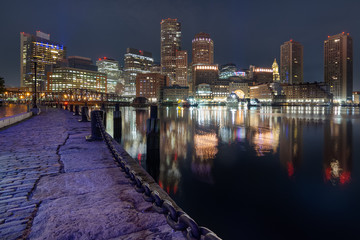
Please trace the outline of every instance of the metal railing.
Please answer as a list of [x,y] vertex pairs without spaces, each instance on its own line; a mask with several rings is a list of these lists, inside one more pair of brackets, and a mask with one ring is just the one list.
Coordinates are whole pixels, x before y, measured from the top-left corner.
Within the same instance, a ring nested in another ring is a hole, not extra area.
[[117,150],[114,145],[111,137],[106,131],[104,126],[102,117],[100,111],[96,111],[94,114],[96,118],[97,126],[95,126],[99,128],[102,138],[107,145],[115,160],[126,174],[129,179],[131,184],[134,186],[136,191],[143,194],[144,200],[153,204],[153,209],[160,214],[164,215],[169,226],[176,231],[182,231],[183,235],[188,239],[219,240],[221,239],[213,232],[207,228],[200,226],[188,215],[184,212],[176,209],[170,201],[162,198],[158,192],[150,186],[150,184],[145,181],[124,161],[122,156]]

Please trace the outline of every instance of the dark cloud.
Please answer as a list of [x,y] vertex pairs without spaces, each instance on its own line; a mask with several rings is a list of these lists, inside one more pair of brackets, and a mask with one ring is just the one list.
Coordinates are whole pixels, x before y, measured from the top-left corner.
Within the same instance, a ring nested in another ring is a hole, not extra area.
[[182,48],[191,51],[191,40],[196,33],[202,31],[210,33],[215,43],[215,61],[220,64],[232,62],[243,68],[247,68],[250,64],[262,66],[271,66],[274,57],[279,58],[280,45],[291,38],[302,43],[304,47],[304,81],[323,81],[323,42],[327,36],[345,31],[349,31],[354,41],[354,88],[360,91],[359,51],[360,33],[358,29],[360,20],[357,16],[357,12],[360,6],[360,2],[348,0],[340,2],[336,0],[304,1],[271,1],[265,0],[239,1],[144,0],[83,0],[61,1],[15,0],[1,2],[0,11],[0,30],[2,34],[0,40],[0,75],[4,76],[8,85],[19,85],[19,48],[20,44],[19,33],[24,32],[33,33],[38,30],[50,33],[53,40],[64,43],[68,49],[68,55],[77,55],[90,57],[94,60],[99,57],[106,56],[114,58],[122,62],[124,53],[127,47],[134,47],[152,52],[156,61],[160,61],[160,21],[164,18],[177,18],[181,21],[183,37]]

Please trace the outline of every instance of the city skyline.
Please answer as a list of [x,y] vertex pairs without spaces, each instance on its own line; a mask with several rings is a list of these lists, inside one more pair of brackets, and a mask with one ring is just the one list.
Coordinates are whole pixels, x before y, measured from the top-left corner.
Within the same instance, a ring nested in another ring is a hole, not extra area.
[[[327,11],[321,9],[321,3],[314,3],[311,10],[300,4],[288,3],[284,6],[276,5],[276,13],[280,13],[297,6],[300,13],[293,13],[294,20],[289,28],[289,23],[281,22],[281,17],[267,11],[266,6],[270,4],[263,1],[257,1],[263,4],[255,11],[256,4],[248,2],[241,4],[229,1],[229,4],[212,1],[199,1],[193,4],[187,1],[169,3],[162,1],[156,1],[164,4],[157,9],[151,8],[152,12],[145,12],[141,9],[150,6],[148,2],[138,1],[134,4],[114,1],[104,3],[100,6],[97,2],[89,1],[89,6],[85,7],[83,13],[79,12],[74,16],[70,15],[82,7],[80,0],[76,2],[66,11],[67,1],[63,3],[49,20],[44,21],[49,14],[45,13],[48,6],[43,6],[42,10],[36,9],[29,21],[23,20],[30,15],[26,11],[41,5],[36,1],[31,5],[25,2],[21,8],[17,9],[14,3],[5,3],[8,11],[1,15],[5,23],[2,27],[2,32],[6,32],[1,41],[1,52],[7,57],[0,60],[0,75],[4,77],[7,85],[18,86],[20,78],[19,53],[19,32],[25,32],[32,33],[38,30],[51,34],[51,39],[67,46],[69,56],[75,55],[89,57],[95,60],[104,56],[116,59],[123,65],[122,59],[127,47],[131,47],[148,50],[153,53],[154,60],[160,63],[160,20],[168,18],[177,18],[181,24],[182,38],[181,49],[189,51],[189,64],[191,57],[191,41],[197,32],[208,32],[214,41],[214,62],[220,65],[228,63],[234,63],[240,68],[248,68],[251,64],[270,68],[274,58],[280,59],[280,53],[279,49],[281,44],[292,39],[301,43],[304,47],[304,82],[323,82],[324,77],[323,44],[328,35],[334,35],[344,31],[350,33],[354,41],[354,91],[360,89],[359,77],[360,71],[357,67],[360,53],[356,49],[360,42],[360,33],[355,26],[360,21],[353,17],[354,6],[349,7],[345,1],[337,18],[325,21],[330,15],[340,9],[328,7]],[[91,13],[97,13],[102,11],[110,13],[106,16],[107,26],[101,25],[102,17],[92,17]],[[260,22],[267,17],[271,17],[274,22],[270,24]],[[117,18],[119,19],[113,24],[108,21]],[[301,13],[308,10],[306,17]],[[259,16],[258,21],[251,13]],[[126,16],[131,16],[130,20],[126,21]],[[75,24],[71,23],[71,19],[75,19]],[[320,25],[311,25],[318,21]],[[13,14],[16,8],[18,14]],[[243,8],[236,8],[239,4]],[[139,14],[134,14],[138,10]]]

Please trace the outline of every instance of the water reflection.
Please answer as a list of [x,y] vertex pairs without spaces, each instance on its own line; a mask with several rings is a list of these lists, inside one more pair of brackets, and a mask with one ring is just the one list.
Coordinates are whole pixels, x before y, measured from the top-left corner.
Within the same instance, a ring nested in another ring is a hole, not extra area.
[[27,112],[28,106],[24,104],[9,104],[5,106],[0,106],[0,118],[8,117],[11,116],[25,112]]
[[324,124],[324,163],[325,177],[326,181],[330,181],[333,185],[349,183],[351,178],[352,162],[352,139],[353,135],[352,128],[352,122],[349,120],[336,118],[328,121]]
[[[223,161],[217,158],[220,143],[229,145],[240,143],[245,143],[255,150],[256,156],[260,158],[269,155],[275,156],[286,170],[288,177],[293,178],[303,161],[303,129],[310,126],[324,127],[324,137],[320,139],[324,144],[324,167],[325,179],[333,184],[339,183],[343,184],[350,181],[352,156],[351,152],[352,146],[352,125],[351,121],[333,117],[348,114],[348,110],[339,108],[313,107],[294,107],[274,108],[266,107],[259,109],[229,109],[225,107],[205,107],[195,108],[165,107],[158,110],[161,121],[160,129],[160,153],[148,158],[146,143],[146,121],[150,115],[149,109],[137,110],[130,108],[122,108],[123,116],[122,144],[129,154],[139,161],[141,165],[153,172],[156,179],[163,188],[170,193],[175,194],[178,190],[182,175],[182,168],[191,169],[193,177],[203,182],[213,183],[214,179],[212,175],[214,160]],[[352,114],[358,116],[358,110],[351,109]],[[150,159],[159,157],[160,161],[153,162]],[[112,132],[112,124],[108,124],[108,131]]]
[[[283,225],[301,226],[298,239],[305,239],[309,236],[329,236],[324,229],[341,224],[353,227],[350,215],[358,216],[359,187],[357,181],[360,170],[352,159],[360,159],[360,150],[356,147],[360,138],[360,117],[359,108],[297,107],[286,107],[276,108],[266,107],[250,109],[217,107],[179,108],[173,107],[159,108],[160,128],[160,145],[159,156],[151,156],[146,145],[146,121],[150,116],[150,110],[135,110],[131,108],[122,108],[123,124],[122,146],[146,169],[152,174],[162,188],[186,211],[202,225],[208,226],[225,239],[230,239],[239,232],[233,229],[238,229],[249,234],[245,238],[257,238],[252,235],[255,231],[260,233],[259,239],[270,239],[269,232],[280,238],[288,238],[293,232],[284,230]],[[236,209],[227,206],[232,202],[236,205]],[[112,133],[111,124],[107,124],[107,130]],[[225,220],[223,224],[218,221],[219,217]],[[205,214],[211,209],[212,215]]]

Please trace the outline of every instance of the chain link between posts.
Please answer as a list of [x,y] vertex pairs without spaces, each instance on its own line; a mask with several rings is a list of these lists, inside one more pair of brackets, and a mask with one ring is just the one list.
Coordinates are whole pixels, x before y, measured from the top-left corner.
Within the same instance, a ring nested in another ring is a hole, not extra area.
[[121,168],[126,174],[126,177],[129,178],[130,182],[134,187],[136,191],[142,194],[144,200],[153,204],[153,209],[158,213],[164,215],[169,226],[176,231],[181,231],[186,238],[190,240],[200,240],[198,239],[207,240],[222,240],[216,234],[207,228],[200,226],[189,216],[185,212],[181,211],[177,211],[169,200],[161,198],[160,194],[155,190],[145,181],[124,161],[122,156],[118,152],[113,143],[111,136],[106,132],[100,112],[96,112],[96,121],[101,133],[101,135],[107,146],[111,152],[114,158]]

